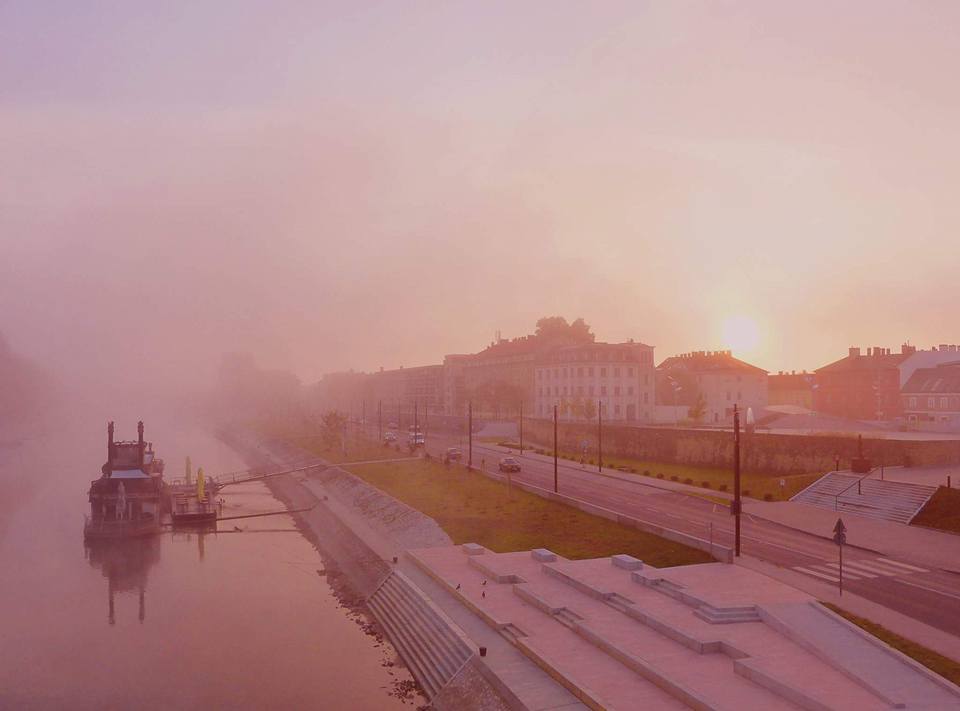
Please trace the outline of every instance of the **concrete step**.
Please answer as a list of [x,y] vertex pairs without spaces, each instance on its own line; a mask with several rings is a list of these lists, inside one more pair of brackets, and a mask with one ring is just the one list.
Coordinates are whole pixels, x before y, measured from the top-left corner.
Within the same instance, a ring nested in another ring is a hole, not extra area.
[[424,655],[419,644],[411,635],[409,627],[403,624],[400,615],[392,605],[387,596],[381,594],[382,590],[378,594],[377,603],[380,607],[383,614],[382,621],[398,651],[430,698],[437,694],[444,682],[431,660]]
[[425,605],[416,593],[406,586],[401,586],[401,595],[427,627],[436,632],[437,638],[440,645],[455,662],[458,667],[472,655],[473,651],[448,625],[429,605]]
[[398,625],[402,626],[404,631],[415,646],[420,656],[430,667],[441,687],[452,677],[456,670],[454,663],[440,646],[435,638],[434,631],[427,626],[411,609],[402,602],[395,588],[386,591],[385,600],[390,608],[395,613]]
[[875,519],[908,524],[926,503],[937,487],[899,482],[893,482],[871,478],[864,478],[832,472],[827,474],[793,497],[792,501]]
[[410,671],[429,698],[433,697],[439,690],[429,672],[424,668],[420,659],[416,657],[402,633],[397,629],[391,612],[387,610],[380,600],[370,599],[368,604],[383,628],[386,635]]
[[432,661],[436,668],[441,674],[444,683],[452,677],[460,666],[460,662],[454,650],[444,641],[442,632],[437,626],[436,622],[429,619],[409,601],[404,599],[402,594],[394,598],[397,608],[411,628],[412,633],[418,640],[425,653]]

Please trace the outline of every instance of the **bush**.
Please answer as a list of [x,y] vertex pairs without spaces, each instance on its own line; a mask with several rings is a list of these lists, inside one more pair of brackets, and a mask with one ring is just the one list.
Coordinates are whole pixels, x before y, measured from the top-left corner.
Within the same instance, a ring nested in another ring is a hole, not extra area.
[[728,485],[724,483],[723,483],[718,486],[718,490],[722,492],[726,492],[728,489]]
[[424,452],[424,457],[426,460],[430,460],[433,459],[433,456],[427,451]]
[[658,479],[664,479],[664,475],[663,473],[659,473],[656,475]]
[[774,499],[773,495],[770,493],[766,493],[764,496],[764,501],[773,501]]
[[633,467],[629,467],[629,472],[633,474],[637,474],[637,469]]
[[595,464],[595,462],[593,458],[589,458],[588,460],[587,458],[587,463],[591,465]]
[[692,478],[686,478],[683,482],[687,485],[693,485],[694,482]]
[[679,482],[679,477],[676,475],[671,475],[670,478],[671,481],[675,482]]
[[645,469],[643,472],[643,475],[648,477],[651,476],[651,473],[649,469]]
[[750,497],[752,492],[748,489],[742,489],[741,494],[742,492],[742,496]]
[[712,488],[710,482],[708,481],[701,481],[701,486],[708,489]]

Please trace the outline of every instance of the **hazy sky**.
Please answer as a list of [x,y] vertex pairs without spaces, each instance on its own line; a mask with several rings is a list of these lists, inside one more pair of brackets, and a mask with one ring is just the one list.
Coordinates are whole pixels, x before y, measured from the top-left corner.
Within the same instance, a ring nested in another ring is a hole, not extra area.
[[309,381],[327,370],[438,363],[444,353],[478,350],[500,329],[506,337],[527,333],[539,315],[583,316],[602,340],[640,339],[657,346],[657,359],[688,350],[726,347],[722,323],[733,317],[757,324],[761,341],[743,356],[770,370],[816,367],[844,354],[848,345],[958,342],[960,238],[960,2],[392,2],[0,2],[0,329],[18,350],[88,378],[132,372],[205,378],[222,350],[250,350],[266,365],[290,368]]

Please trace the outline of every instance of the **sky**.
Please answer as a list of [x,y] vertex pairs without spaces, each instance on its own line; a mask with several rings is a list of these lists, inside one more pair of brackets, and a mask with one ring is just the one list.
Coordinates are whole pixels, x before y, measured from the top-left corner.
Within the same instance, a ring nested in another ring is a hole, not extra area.
[[12,347],[71,378],[205,382],[224,351],[250,351],[265,366],[292,370],[307,383],[330,371],[435,364],[447,353],[474,352],[494,338],[526,334],[543,314],[586,318],[601,341],[636,339],[655,345],[657,360],[685,351],[726,348],[768,370],[813,369],[843,356],[848,346],[956,343],[960,259],[960,82],[960,4],[953,2],[403,2],[0,2],[0,329]]

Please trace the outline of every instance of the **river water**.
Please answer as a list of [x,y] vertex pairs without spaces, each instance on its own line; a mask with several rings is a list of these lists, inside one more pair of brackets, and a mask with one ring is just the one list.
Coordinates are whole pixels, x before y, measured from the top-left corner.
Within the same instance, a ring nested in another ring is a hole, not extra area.
[[[363,617],[339,603],[320,555],[296,530],[289,514],[220,523],[219,533],[165,533],[148,541],[88,549],[82,540],[82,514],[88,510],[86,491],[106,457],[105,418],[64,425],[55,432],[38,427],[28,438],[0,436],[0,709],[207,709],[211,708],[290,709],[411,709],[424,701],[410,692],[411,676],[402,666],[394,666],[393,648],[365,631]],[[166,464],[166,478],[181,477],[186,456],[210,473],[244,469],[236,454],[197,424],[187,426],[158,416],[146,422],[146,437]],[[260,482],[224,489],[224,516],[278,510],[284,507]],[[136,439],[136,418],[117,422],[117,438]]]

